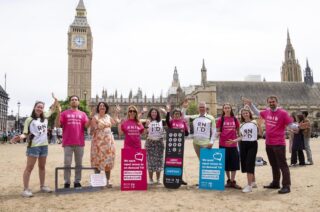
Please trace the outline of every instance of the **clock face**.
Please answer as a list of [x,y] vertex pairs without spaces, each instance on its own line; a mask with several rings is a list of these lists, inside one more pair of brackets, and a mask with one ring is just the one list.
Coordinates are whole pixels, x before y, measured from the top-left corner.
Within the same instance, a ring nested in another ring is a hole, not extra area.
[[75,35],[77,36],[74,36],[73,40],[74,46],[79,48],[84,47],[85,43],[85,41],[86,41],[84,36],[79,35]]

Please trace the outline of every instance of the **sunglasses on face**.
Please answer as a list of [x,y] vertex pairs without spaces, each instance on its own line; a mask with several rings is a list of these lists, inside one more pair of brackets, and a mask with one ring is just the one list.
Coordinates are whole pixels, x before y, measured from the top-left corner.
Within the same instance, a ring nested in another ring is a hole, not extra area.
[[130,110],[127,112],[132,113],[138,113],[134,110]]

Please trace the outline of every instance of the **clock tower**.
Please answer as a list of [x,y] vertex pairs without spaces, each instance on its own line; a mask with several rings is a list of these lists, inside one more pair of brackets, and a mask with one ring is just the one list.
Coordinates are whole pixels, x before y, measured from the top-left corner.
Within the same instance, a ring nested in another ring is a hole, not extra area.
[[81,100],[85,100],[88,102],[91,98],[91,89],[92,69],[91,71],[92,63],[92,40],[93,40],[90,27],[87,21],[86,14],[86,9],[84,5],[83,0],[80,0],[76,9],[76,14],[75,18],[73,22],[69,27],[68,36],[68,96],[75,95],[79,96]]

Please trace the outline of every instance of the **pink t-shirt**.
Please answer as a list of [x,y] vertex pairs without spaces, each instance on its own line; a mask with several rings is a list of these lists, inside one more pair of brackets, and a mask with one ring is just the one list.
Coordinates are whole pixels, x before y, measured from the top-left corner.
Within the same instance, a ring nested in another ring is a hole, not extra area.
[[142,134],[144,130],[144,126],[140,123],[141,124],[137,124],[134,120],[130,119],[128,119],[121,124],[121,130],[124,132],[125,136],[124,144],[124,148],[132,148],[141,149],[141,139],[140,135]]
[[239,129],[240,124],[238,120],[233,117],[224,117],[223,127],[222,125],[221,127],[222,122],[221,117],[217,120],[216,126],[217,130],[218,128],[223,129],[219,131],[221,132],[219,142],[219,146],[228,147],[237,147],[237,143],[234,143],[230,144],[226,142],[230,139],[236,139],[237,137],[237,129]]
[[260,116],[265,120],[266,132],[266,144],[269,145],[286,145],[285,140],[285,130],[287,125],[293,122],[293,120],[285,110],[279,108],[278,107],[276,111],[272,111],[271,109],[267,109],[263,111],[260,112]]
[[186,122],[184,119],[171,119],[170,122],[170,128],[175,129],[182,129],[183,131],[187,131],[188,129]]
[[86,113],[83,112],[79,110],[75,110],[69,109],[70,110],[63,111],[60,116],[60,124],[62,125],[63,131],[63,141],[62,145],[65,146],[73,146],[71,145],[79,146],[83,146],[85,145],[84,138],[85,125],[88,121],[88,117],[87,117]]

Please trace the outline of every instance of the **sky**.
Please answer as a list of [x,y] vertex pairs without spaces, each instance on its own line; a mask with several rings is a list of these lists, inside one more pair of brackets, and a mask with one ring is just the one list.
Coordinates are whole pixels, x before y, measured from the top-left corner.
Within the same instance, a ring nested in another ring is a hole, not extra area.
[[[291,41],[302,69],[306,66],[307,57],[317,83],[320,79],[320,62],[319,58],[320,42],[320,0],[270,0],[266,1],[248,0],[119,0],[83,0],[87,11],[87,19],[92,31],[93,39],[92,84],[92,97],[99,95],[104,87],[111,94],[117,91],[127,97],[131,88],[135,94],[139,86],[148,97],[157,96],[162,92],[165,96],[172,81],[174,66],[178,70],[181,86],[200,84],[202,59],[205,59],[208,81],[242,81],[246,75],[257,74],[269,81],[280,81],[280,70],[284,57],[288,28],[290,33]],[[79,0],[0,0],[1,39],[0,64],[0,85],[4,88],[4,76],[7,75],[7,92],[10,96],[8,114],[16,114],[18,110],[17,102],[21,103],[20,116],[30,115],[35,100],[45,100],[47,108],[52,102],[51,91],[60,99],[65,99],[67,95],[67,71],[68,66],[67,43],[67,33],[76,13],[75,9]]]

